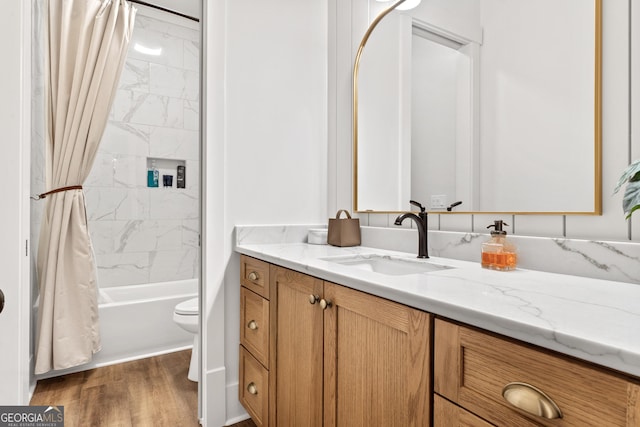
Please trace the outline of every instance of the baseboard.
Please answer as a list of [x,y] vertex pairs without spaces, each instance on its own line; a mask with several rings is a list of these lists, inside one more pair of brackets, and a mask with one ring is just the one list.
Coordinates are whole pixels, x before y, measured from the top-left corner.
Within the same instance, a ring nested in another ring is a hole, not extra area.
[[238,392],[239,382],[228,384],[226,386],[226,406],[227,420],[225,425],[228,426],[250,418],[246,411],[239,401]]
[[30,373],[29,380],[28,396],[28,400],[25,404],[25,405],[29,405],[34,394],[37,383],[37,381],[34,374],[33,373],[34,361],[34,357],[32,354],[29,360]]
[[214,427],[226,425],[226,380],[226,371],[224,366],[216,369],[208,371],[206,374],[204,397],[206,400],[203,404],[203,425],[209,427]]
[[246,415],[237,417],[227,420],[227,424],[226,422],[225,426],[231,426],[237,423],[250,419],[250,417],[247,413]]
[[27,405],[29,405],[33,396],[37,384],[35,380],[35,379],[29,384],[28,397],[28,402],[24,404]]

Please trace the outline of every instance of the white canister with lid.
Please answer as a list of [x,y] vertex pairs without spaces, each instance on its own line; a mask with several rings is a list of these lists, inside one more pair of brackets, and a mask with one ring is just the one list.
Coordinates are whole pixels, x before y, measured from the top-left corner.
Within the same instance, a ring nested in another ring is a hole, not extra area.
[[327,243],[328,229],[324,228],[315,228],[308,230],[308,243],[311,244],[326,245]]

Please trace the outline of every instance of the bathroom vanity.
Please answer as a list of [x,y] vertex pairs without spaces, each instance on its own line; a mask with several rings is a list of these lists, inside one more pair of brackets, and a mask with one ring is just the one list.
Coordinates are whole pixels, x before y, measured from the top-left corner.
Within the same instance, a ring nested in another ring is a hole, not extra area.
[[[476,263],[432,257],[426,272],[415,272],[415,255],[362,247],[341,248],[294,243],[274,244],[239,244],[236,249],[241,255],[241,295],[240,400],[258,426],[297,425],[464,426],[640,426],[640,344],[637,333],[640,314],[640,288],[636,285],[524,270],[501,272],[484,270]],[[414,263],[406,270],[403,263]]]
[[[298,425],[311,426],[334,425],[428,425],[430,417],[429,403],[431,354],[430,350],[432,314],[291,270],[243,256],[241,260],[241,282],[248,287],[243,287],[241,301],[240,400],[258,425]],[[261,280],[268,283],[269,299],[253,295],[249,288]],[[375,405],[383,400],[386,405]],[[256,339],[261,345],[253,346]]]

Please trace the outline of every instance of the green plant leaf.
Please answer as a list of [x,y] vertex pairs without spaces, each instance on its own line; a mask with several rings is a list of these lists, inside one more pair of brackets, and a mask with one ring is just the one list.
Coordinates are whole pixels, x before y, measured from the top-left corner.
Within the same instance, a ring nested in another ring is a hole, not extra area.
[[636,181],[640,180],[640,158],[629,165],[623,172],[623,173],[619,179],[616,186],[614,190],[614,194],[617,193],[623,184],[628,181]]
[[628,218],[631,214],[631,213],[640,207],[640,181],[630,181],[626,187],[623,199],[623,208],[624,212],[628,214]]
[[630,219],[632,215],[632,213],[636,210],[640,209],[640,205],[637,205],[633,207],[626,217],[626,219]]

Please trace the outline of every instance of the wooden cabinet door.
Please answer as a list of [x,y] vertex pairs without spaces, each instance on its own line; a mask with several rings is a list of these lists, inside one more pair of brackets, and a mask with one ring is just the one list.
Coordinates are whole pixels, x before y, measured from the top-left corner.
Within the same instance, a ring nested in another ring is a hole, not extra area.
[[[272,369],[276,370],[275,376],[276,380],[275,390],[276,402],[274,425],[279,427],[322,426],[322,396],[323,312],[319,305],[319,299],[312,304],[309,298],[312,295],[322,296],[322,281],[306,275],[278,267],[271,267],[271,288],[275,290],[275,308],[277,315],[277,322],[275,368],[272,362]],[[273,307],[274,296],[270,301]]]
[[431,358],[429,337],[432,320],[430,314],[390,301],[341,286],[324,282],[324,299],[330,304],[324,311],[324,384],[325,426],[364,427],[384,426],[421,427],[430,425],[430,405],[431,387],[429,378]]

